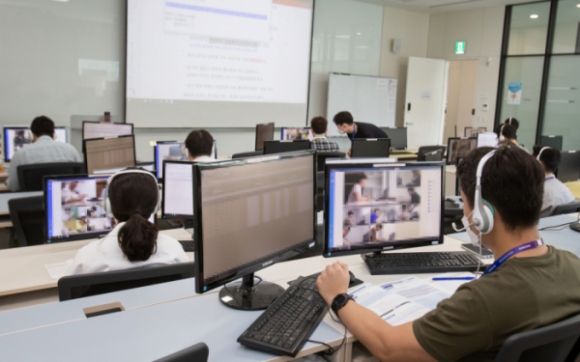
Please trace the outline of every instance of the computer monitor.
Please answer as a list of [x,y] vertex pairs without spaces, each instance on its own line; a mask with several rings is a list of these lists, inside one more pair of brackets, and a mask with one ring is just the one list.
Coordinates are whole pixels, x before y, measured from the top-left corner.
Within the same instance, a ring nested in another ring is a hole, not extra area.
[[[5,162],[10,162],[15,152],[20,149],[32,143],[33,141],[33,135],[28,126],[9,126],[3,127],[4,143],[4,148]],[[68,140],[67,127],[55,127],[55,140],[59,142],[67,143]]]
[[268,141],[264,142],[264,155],[270,154],[274,154],[288,152],[293,152],[298,151],[307,150],[311,149],[311,142],[308,140],[296,140],[292,141]]
[[351,158],[366,158],[389,157],[390,146],[391,144],[391,140],[387,138],[381,139],[355,139],[352,141],[351,154]]
[[447,154],[446,163],[456,165],[458,157],[465,158],[469,153],[477,148],[477,138],[448,138]]
[[563,143],[563,136],[547,135],[543,136],[541,136],[540,144],[546,146],[556,149],[559,151],[562,151]]
[[89,139],[83,141],[83,148],[85,155],[85,164],[87,173],[91,175],[96,174],[112,174],[125,168],[135,166],[136,162],[134,135],[128,135],[109,138]]
[[193,162],[189,161],[181,161],[167,160],[163,162],[163,172],[162,176],[163,180],[162,215],[162,219],[192,219],[194,214],[193,207]]
[[[101,237],[111,231],[115,224],[113,216],[106,213],[103,201],[104,192],[110,175],[93,176],[81,175],[72,175],[68,176],[51,176],[44,178],[46,211],[45,216],[45,239],[47,243],[51,243],[87,239]],[[155,215],[151,215],[149,222],[155,223]]]
[[470,138],[473,137],[477,137],[477,134],[487,132],[487,128],[485,127],[476,127],[478,128],[470,127],[465,127],[464,132],[464,137]]
[[283,127],[281,130],[281,140],[312,140],[311,128],[307,127],[298,128]]
[[567,182],[578,181],[580,178],[580,151],[571,150],[573,151],[566,151],[561,153],[561,158],[560,163],[557,170],[557,178],[562,182]]
[[325,222],[325,237],[324,256],[329,257],[376,252],[400,248],[406,248],[443,243],[443,190],[444,164],[440,162],[416,162],[402,163],[379,159],[367,160],[328,160],[326,166],[326,185],[324,218]]
[[302,253],[315,245],[315,150],[287,153],[206,164],[195,164],[194,169],[194,224],[196,293],[203,293],[240,278],[243,282],[230,285],[220,291],[219,299],[223,303],[235,309],[264,309],[284,291],[281,287],[264,281],[254,284],[254,272]]
[[407,148],[407,128],[405,127],[389,128],[391,127],[380,127],[388,136],[391,141],[391,146],[393,149],[402,150]]
[[[185,161],[189,161],[188,152],[184,142],[172,141],[157,141],[154,147],[154,162],[157,178],[162,181],[163,173],[163,161],[168,160]],[[217,141],[214,140],[211,157],[217,160]]]
[[274,123],[269,123],[267,124],[260,124],[256,125],[256,138],[255,149],[256,151],[263,150],[265,141],[270,141],[274,139],[274,130],[275,128]]
[[83,140],[90,139],[110,137],[116,136],[131,135],[133,134],[133,124],[129,123],[109,123],[93,121],[83,121],[82,128]]
[[478,133],[477,136],[477,147],[491,147],[496,148],[498,145],[498,137],[496,133],[494,132],[486,132],[482,133]]
[[441,155],[443,155],[446,149],[446,146],[436,145],[434,145],[430,146],[420,146],[417,155],[417,161],[426,161],[426,155],[431,153],[435,151],[441,151]]

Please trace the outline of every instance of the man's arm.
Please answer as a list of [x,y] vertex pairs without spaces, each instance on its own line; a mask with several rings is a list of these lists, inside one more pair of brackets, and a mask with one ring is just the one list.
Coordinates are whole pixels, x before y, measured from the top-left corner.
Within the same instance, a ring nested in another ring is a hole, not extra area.
[[[351,333],[375,356],[384,362],[393,361],[420,361],[431,362],[436,360],[427,353],[419,344],[413,332],[412,323],[408,323],[400,326],[394,327],[385,322],[375,313],[353,301],[349,301],[338,313],[341,320]],[[317,280],[317,284],[320,294],[330,306],[336,295],[347,292],[349,280],[348,265],[338,262],[327,267]]]

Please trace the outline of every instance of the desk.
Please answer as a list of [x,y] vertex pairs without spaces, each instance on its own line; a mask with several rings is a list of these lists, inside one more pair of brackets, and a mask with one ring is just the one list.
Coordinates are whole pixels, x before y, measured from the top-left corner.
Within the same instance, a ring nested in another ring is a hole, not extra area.
[[576,198],[576,199],[580,199],[580,181],[576,181],[572,182],[568,182],[564,184],[569,188],[572,193]]
[[390,157],[393,158],[397,159],[397,161],[412,161],[417,160],[418,154],[418,150],[396,150],[398,151],[394,151],[390,152]]
[[[58,301],[57,280],[51,279],[45,267],[46,264],[61,263],[73,258],[79,249],[96,239],[67,242],[0,250],[0,311],[38,304]],[[180,240],[191,239],[191,234],[183,229],[174,229],[160,232]],[[188,254],[193,261],[193,253],[188,253]]]

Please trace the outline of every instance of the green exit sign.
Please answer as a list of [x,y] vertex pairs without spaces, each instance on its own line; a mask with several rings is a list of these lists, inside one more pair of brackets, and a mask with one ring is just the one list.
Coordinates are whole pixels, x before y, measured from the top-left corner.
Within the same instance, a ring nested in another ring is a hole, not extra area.
[[466,42],[464,41],[457,41],[455,44],[455,54],[465,54],[466,46]]

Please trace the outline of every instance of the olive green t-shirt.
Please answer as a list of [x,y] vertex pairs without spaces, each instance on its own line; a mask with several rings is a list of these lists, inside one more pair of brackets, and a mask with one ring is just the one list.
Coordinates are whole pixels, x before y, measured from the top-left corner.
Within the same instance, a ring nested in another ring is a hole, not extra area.
[[554,323],[580,313],[580,259],[572,253],[549,247],[549,252],[539,257],[521,258],[511,258],[495,271],[460,287],[451,297],[439,303],[435,309],[413,323],[414,334],[422,348],[438,361],[493,361],[504,341],[512,335]]

